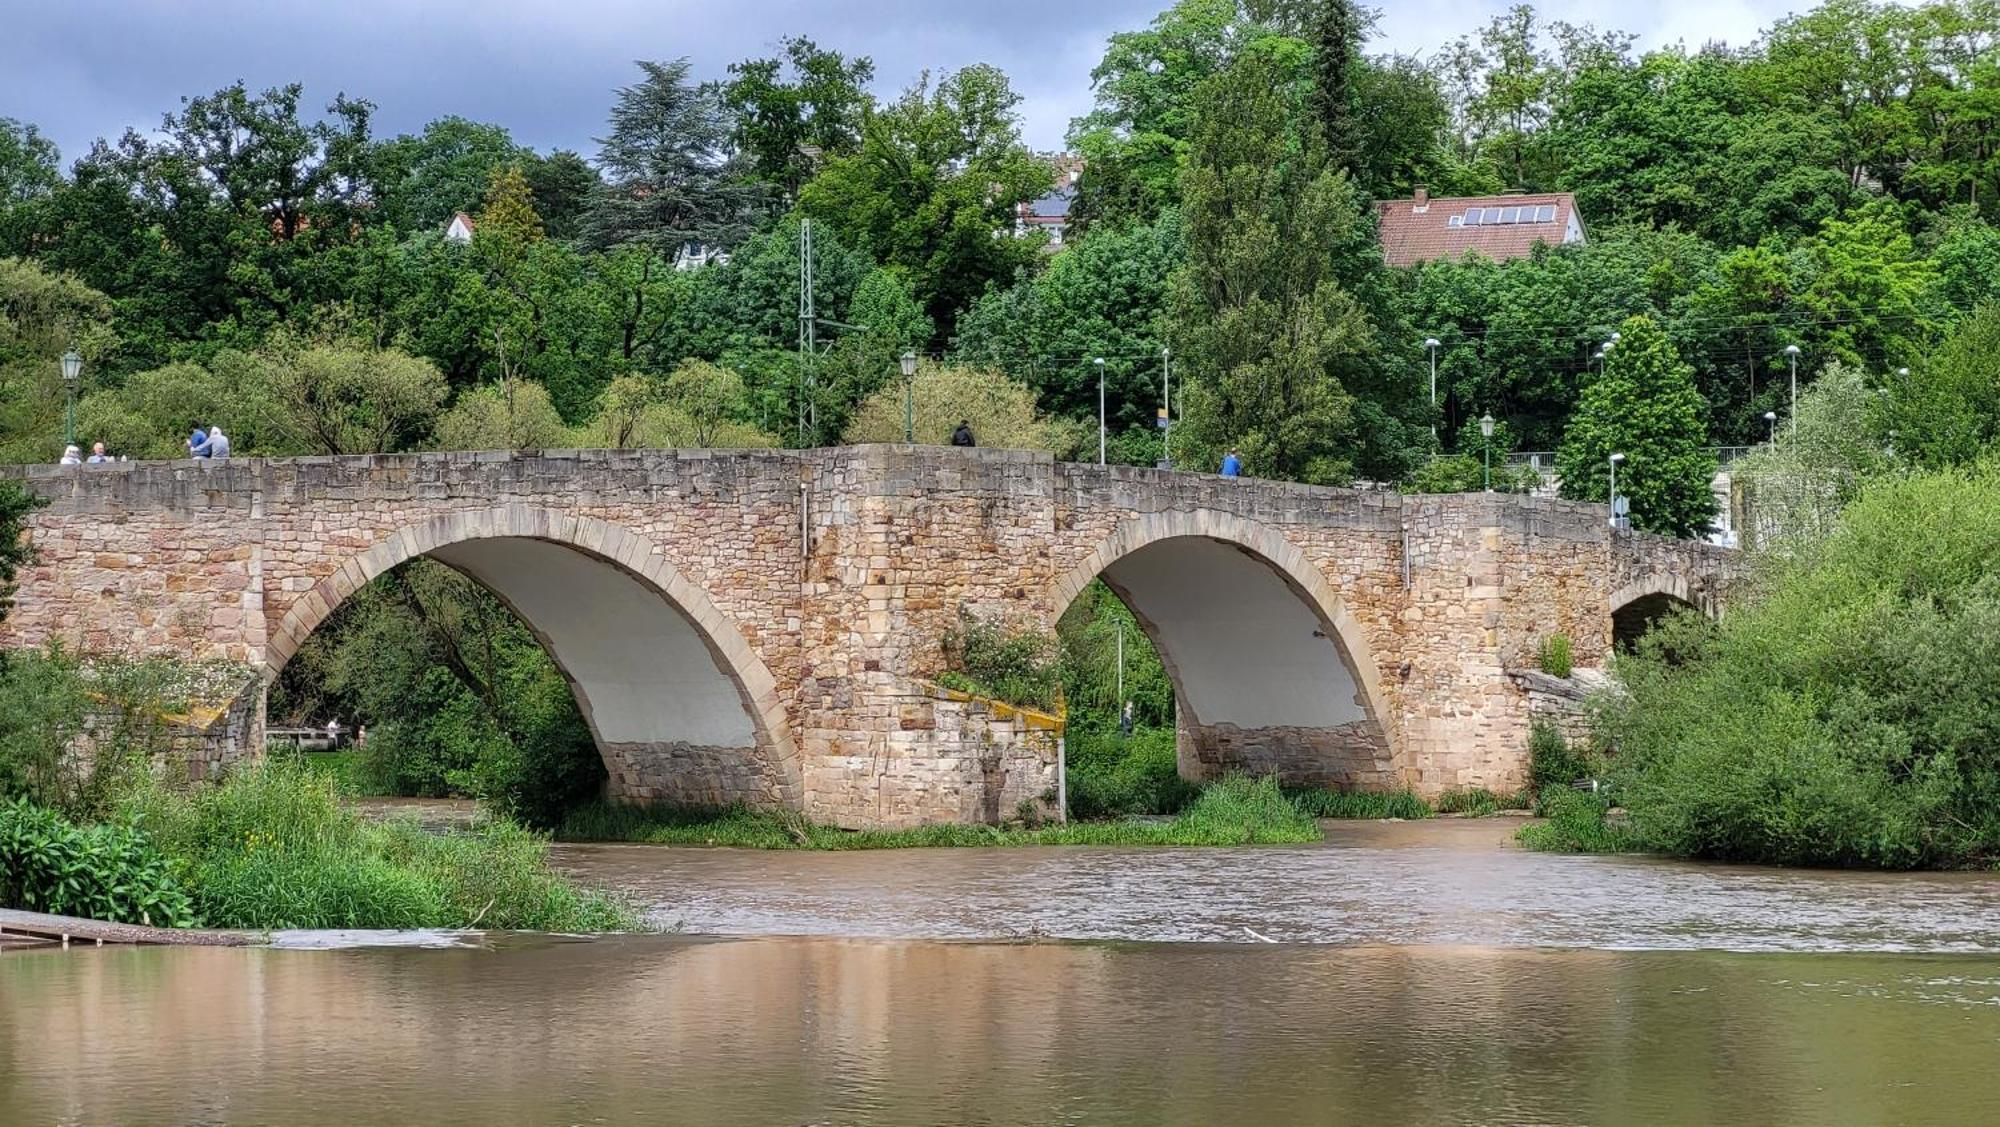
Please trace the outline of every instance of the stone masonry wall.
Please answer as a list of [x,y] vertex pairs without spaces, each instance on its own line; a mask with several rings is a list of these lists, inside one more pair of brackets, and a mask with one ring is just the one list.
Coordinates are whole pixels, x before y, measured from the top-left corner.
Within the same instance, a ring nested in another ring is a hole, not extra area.
[[1044,453],[862,446],[821,451],[501,453],[5,469],[53,502],[30,520],[39,559],[25,571],[0,640],[13,645],[59,641],[85,652],[171,652],[275,668],[345,596],[379,571],[459,536],[522,535],[557,540],[647,576],[708,633],[758,719],[760,760],[684,747],[606,748],[618,792],[637,799],[744,796],[799,805],[814,817],[852,827],[993,818],[1054,785],[1047,739],[940,693],[926,680],[942,667],[941,638],[966,613],[1048,629],[1084,584],[1120,555],[1165,537],[1206,535],[1265,559],[1324,623],[1353,670],[1368,717],[1348,731],[1309,733],[1264,729],[1195,732],[1193,761],[1203,771],[1234,763],[1353,786],[1506,789],[1524,778],[1528,700],[1507,672],[1553,630],[1570,634],[1581,666],[1600,663],[1609,640],[1611,600],[1638,588],[1689,592],[1713,607],[1733,563],[1709,548],[1609,532],[1594,507],[1500,495],[1405,496],[1123,468],[1057,464]]

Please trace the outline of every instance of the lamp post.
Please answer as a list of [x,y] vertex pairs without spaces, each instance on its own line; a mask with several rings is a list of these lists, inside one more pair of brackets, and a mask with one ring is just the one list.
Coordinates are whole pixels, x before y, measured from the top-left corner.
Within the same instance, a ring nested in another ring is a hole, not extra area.
[[1435,419],[1435,410],[1437,403],[1436,387],[1437,383],[1437,351],[1442,343],[1434,337],[1428,337],[1423,343],[1429,354],[1430,376],[1429,399],[1433,417],[1432,429],[1434,440],[1437,436],[1437,427]]
[[1479,421],[1480,432],[1484,441],[1484,471],[1483,475],[1485,491],[1491,492],[1491,439],[1494,432],[1495,420],[1489,413],[1483,415]]
[[1791,344],[1784,350],[1789,359],[1790,375],[1790,391],[1791,413],[1789,428],[1794,438],[1796,437],[1797,417],[1797,364],[1801,350],[1797,344]]
[[913,351],[906,351],[900,358],[900,366],[905,385],[905,443],[913,443],[913,379],[917,366],[917,358]]
[[1098,380],[1100,427],[1099,425],[1100,450],[1099,465],[1103,466],[1107,463],[1106,452],[1107,427],[1106,422],[1105,362],[1101,356],[1094,360]]
[[1777,419],[1776,411],[1766,411],[1763,416],[1768,425],[1769,431],[1769,441],[1771,445],[1775,446],[1775,426]]
[[1626,455],[1622,453],[1611,453],[1608,458],[1610,479],[1609,498],[1610,515],[1609,520],[1610,526],[1614,529],[1619,528],[1618,503],[1618,495],[1616,485],[1617,467],[1626,460]]
[[79,353],[72,349],[65,352],[60,359],[61,372],[66,391],[66,435],[65,442],[66,446],[75,444],[75,397],[83,361]]
[[1172,421],[1171,412],[1170,377],[1170,368],[1171,352],[1170,347],[1163,347],[1161,352],[1162,362],[1162,387],[1163,403],[1161,415],[1161,424],[1163,440],[1162,455],[1162,468],[1171,469],[1171,458],[1170,445]]
[[1604,373],[1605,367],[1605,363],[1608,357],[1608,344],[1600,346],[1593,358],[1598,363],[1600,378]]

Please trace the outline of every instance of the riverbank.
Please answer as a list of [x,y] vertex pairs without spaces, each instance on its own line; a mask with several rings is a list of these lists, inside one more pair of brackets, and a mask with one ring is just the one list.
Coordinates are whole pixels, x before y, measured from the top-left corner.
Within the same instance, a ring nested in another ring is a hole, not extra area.
[[717,811],[598,804],[572,812],[556,836],[568,842],[619,842],[664,845],[730,846],[753,849],[835,851],[954,847],[1101,846],[1227,846],[1293,844],[1316,841],[1320,835],[1315,820],[1272,781],[1229,778],[1206,787],[1184,811],[1170,818],[1135,818],[1016,827],[946,824],[907,829],[849,831],[810,821],[794,813],[736,808]]

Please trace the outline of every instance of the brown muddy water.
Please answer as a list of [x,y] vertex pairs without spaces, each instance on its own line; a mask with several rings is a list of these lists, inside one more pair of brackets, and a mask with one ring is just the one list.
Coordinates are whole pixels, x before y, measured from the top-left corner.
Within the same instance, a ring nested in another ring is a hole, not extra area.
[[508,936],[442,949],[105,949],[0,956],[0,1123],[1264,1124],[1269,1123],[2000,1123],[2000,878],[1806,873],[1523,854],[1505,847],[1506,822],[1338,826],[1325,846],[1250,850],[1021,850],[798,854],[622,847],[565,847],[564,865],[652,904],[661,923],[749,938],[660,935],[588,940]]

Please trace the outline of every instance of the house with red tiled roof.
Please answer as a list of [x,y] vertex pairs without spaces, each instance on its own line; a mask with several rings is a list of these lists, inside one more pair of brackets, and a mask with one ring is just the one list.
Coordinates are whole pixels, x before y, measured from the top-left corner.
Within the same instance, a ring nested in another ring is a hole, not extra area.
[[1386,264],[1402,268],[1429,261],[1456,260],[1472,252],[1497,262],[1528,257],[1536,246],[1587,242],[1587,233],[1572,193],[1510,193],[1494,196],[1432,199],[1422,188],[1410,199],[1381,201],[1378,205],[1380,243]]

